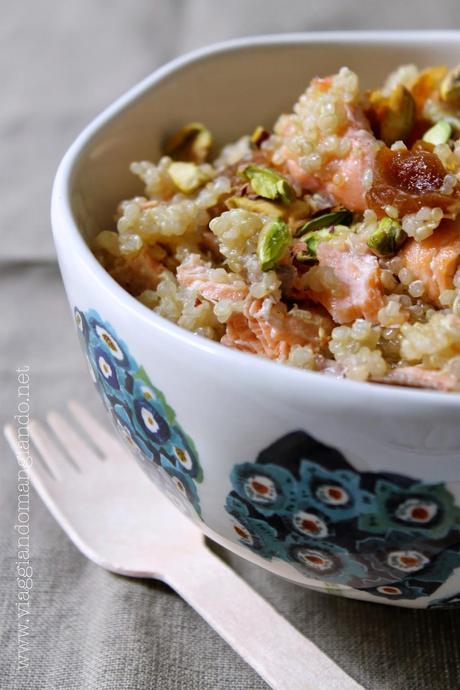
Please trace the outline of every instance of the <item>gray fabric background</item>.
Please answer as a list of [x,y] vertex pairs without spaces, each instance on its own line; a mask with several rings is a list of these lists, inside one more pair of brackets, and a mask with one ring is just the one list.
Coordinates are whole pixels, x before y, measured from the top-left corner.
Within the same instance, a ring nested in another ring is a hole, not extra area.
[[[191,48],[235,36],[276,31],[372,28],[460,28],[458,0],[445,0],[434,3],[324,0],[320,2],[265,0],[98,0],[40,0],[0,4],[0,234],[0,423],[11,420],[17,401],[16,367],[27,363],[31,369],[32,414],[42,419],[48,408],[62,408],[68,397],[75,397],[103,418],[79,353],[52,248],[48,215],[51,182],[58,160],[75,135],[99,110],[158,65]],[[31,538],[34,575],[30,621],[30,661],[28,670],[17,671],[16,562],[16,534],[14,530],[17,500],[15,463],[2,438],[0,469],[0,687],[22,690],[261,690],[266,686],[182,600],[160,583],[118,577],[102,571],[80,555],[55,523],[34,493],[31,499]],[[370,690],[448,690],[460,688],[460,616],[458,612],[419,612],[359,603],[306,591],[219,550],[219,554],[293,623]]]

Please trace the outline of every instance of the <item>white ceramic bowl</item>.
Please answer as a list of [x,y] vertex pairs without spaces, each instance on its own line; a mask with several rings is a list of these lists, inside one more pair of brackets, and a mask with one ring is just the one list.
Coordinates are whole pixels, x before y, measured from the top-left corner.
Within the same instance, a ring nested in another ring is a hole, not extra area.
[[391,69],[405,62],[421,65],[458,62],[459,32],[416,33],[346,33],[288,35],[243,39],[191,53],[161,68],[117,101],[84,130],[66,154],[56,176],[52,204],[52,224],[64,282],[93,378],[116,426],[146,470],[212,538],[249,560],[299,584],[361,599],[421,608],[455,603],[460,591],[460,396],[340,380],[298,370],[235,351],[189,333],[148,310],[117,285],[93,257],[84,240],[109,225],[118,201],[141,191],[127,167],[133,159],[157,159],[166,134],[194,119],[207,123],[220,145],[233,140],[258,124],[270,125],[281,111],[287,111],[313,75],[332,73],[345,64],[359,73],[364,87],[378,85]]

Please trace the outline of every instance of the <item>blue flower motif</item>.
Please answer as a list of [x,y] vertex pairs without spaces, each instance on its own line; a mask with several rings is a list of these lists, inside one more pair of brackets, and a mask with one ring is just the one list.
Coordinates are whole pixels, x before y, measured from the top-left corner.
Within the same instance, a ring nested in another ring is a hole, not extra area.
[[290,513],[295,506],[296,492],[296,481],[289,471],[281,467],[271,464],[262,465],[253,463],[244,463],[234,467],[231,474],[231,480],[233,487],[237,494],[249,502],[258,513],[269,516],[275,514]]
[[297,505],[295,510],[288,516],[282,516],[283,522],[287,531],[292,531],[305,537],[319,540],[332,537],[335,533],[334,524],[324,513],[314,508],[307,501],[305,504]]
[[460,563],[460,553],[444,544],[425,540],[420,537],[415,538],[406,532],[390,532],[384,537],[371,537],[357,541],[357,550],[368,564],[373,576],[383,584],[409,579],[415,580],[419,583],[430,583],[439,584],[445,581]]
[[176,425],[171,428],[171,435],[170,446],[168,449],[170,457],[174,459],[175,465],[188,475],[194,479],[200,481],[202,476],[202,470],[198,460],[198,456],[194,445],[191,439],[184,434],[180,428]]
[[442,484],[434,484],[430,485],[414,482],[409,487],[399,486],[385,479],[377,479],[375,486],[375,510],[370,514],[362,515],[359,521],[360,527],[365,531],[372,533],[381,534],[393,529],[403,530],[413,534],[423,534],[432,539],[439,539],[445,537],[453,528],[460,530],[460,508],[455,505],[453,497]]
[[285,546],[287,559],[299,565],[302,572],[308,577],[336,584],[355,586],[366,580],[367,570],[366,565],[356,559],[345,549],[331,542],[300,538],[295,535],[291,535],[286,539]]
[[200,516],[200,504],[195,482],[203,481],[203,473],[193,441],[183,431],[177,421],[174,410],[170,407],[161,391],[153,386],[144,368],[139,366],[131,354],[126,344],[117,335],[111,325],[103,321],[93,309],[85,314],[75,307],[74,314],[81,342],[85,350],[91,375],[105,406],[110,413],[116,429],[126,444],[139,460],[155,481],[159,482],[172,498],[177,499],[183,507],[185,502],[193,506],[196,513]]
[[128,448],[136,453],[140,452],[144,458],[153,463],[160,464],[160,454],[157,448],[153,444],[149,444],[137,431],[132,419],[130,412],[123,403],[119,401],[115,404],[112,404],[111,411],[116,430],[121,436]]
[[192,504],[198,514],[201,515],[200,503],[195,483],[186,473],[182,472],[163,455],[161,455],[161,467],[164,469],[171,479],[180,497]]
[[239,542],[249,548],[255,553],[265,558],[270,559],[276,556],[280,556],[279,551],[279,540],[276,530],[264,521],[250,516],[247,507],[240,501],[231,495],[227,497],[226,508],[231,516],[231,522],[233,531]]
[[374,496],[360,487],[360,474],[350,470],[340,470],[330,471],[309,460],[302,460],[300,466],[300,480],[298,484],[298,490],[299,502],[321,511],[333,522],[353,519],[357,516],[374,511]]
[[111,390],[118,390],[120,387],[120,381],[117,372],[117,368],[109,353],[100,347],[96,347],[91,353],[91,364],[99,382],[105,388]]
[[75,307],[74,310],[74,318],[78,333],[81,338],[86,342],[88,341],[89,329],[85,314]]
[[[227,497],[226,508],[233,520],[238,520],[236,533],[240,542],[267,558],[277,557],[293,564],[306,576],[359,589],[380,597],[409,600],[429,596],[460,567],[460,508],[445,484],[427,484],[406,476],[356,471],[338,450],[325,446],[304,432],[296,431],[282,437],[260,452],[256,462],[245,462],[235,466],[231,473],[233,492]],[[255,519],[260,537],[256,539]]]
[[91,335],[95,344],[105,349],[112,357],[116,361],[118,366],[127,370],[134,370],[138,368],[134,360],[131,356],[128,349],[123,341],[117,338],[111,326],[101,321],[96,313],[91,310],[88,314],[88,319],[91,330]]
[[427,595],[422,587],[415,586],[411,586],[409,582],[401,581],[385,584],[361,590],[378,597],[383,597],[389,600],[398,600],[402,599],[409,600],[415,599]]
[[169,426],[161,415],[152,404],[143,399],[133,399],[133,415],[136,420],[138,428],[141,430],[143,435],[151,442],[158,445],[164,444],[170,437],[170,431]]

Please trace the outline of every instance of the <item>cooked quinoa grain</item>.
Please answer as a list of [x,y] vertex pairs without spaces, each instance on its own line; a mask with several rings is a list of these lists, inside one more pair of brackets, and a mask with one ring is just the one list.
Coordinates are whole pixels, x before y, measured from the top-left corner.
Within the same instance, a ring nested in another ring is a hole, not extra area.
[[[314,78],[289,113],[281,114],[270,133],[264,126],[225,146],[213,161],[207,161],[212,136],[204,127],[206,146],[169,148],[159,161],[134,161],[129,168],[142,184],[142,195],[120,202],[113,227],[100,228],[91,248],[109,274],[148,309],[194,333],[239,350],[264,357],[301,369],[362,381],[460,391],[460,104],[445,96],[437,67],[419,72],[414,65],[404,65],[389,76],[382,88],[362,93],[357,74],[344,66],[336,75]],[[179,132],[170,142],[184,141]]]

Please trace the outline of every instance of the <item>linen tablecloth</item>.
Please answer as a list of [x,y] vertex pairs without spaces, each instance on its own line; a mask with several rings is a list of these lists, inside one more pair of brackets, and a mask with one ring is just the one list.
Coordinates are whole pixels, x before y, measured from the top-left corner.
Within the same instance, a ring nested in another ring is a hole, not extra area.
[[[457,0],[425,4],[412,0],[400,3],[289,0],[289,4],[270,0],[136,0],[132,1],[38,0],[34,3],[3,3],[0,27],[0,239],[0,422],[12,421],[18,407],[18,367],[29,366],[31,414],[42,419],[49,408],[61,410],[69,398],[74,396],[104,420],[102,408],[90,383],[78,346],[55,260],[48,219],[51,180],[60,157],[74,136],[100,109],[159,64],[191,48],[238,35],[311,29],[402,28],[454,28],[460,25]],[[167,586],[147,580],[132,580],[107,573],[80,556],[32,491],[30,498],[30,540],[33,575],[27,636],[26,666],[18,671],[17,546],[18,469],[2,438],[0,470],[0,687],[24,690],[262,690],[267,685]],[[360,683],[371,690],[448,690],[460,688],[460,614],[452,611],[419,612],[356,602],[311,592],[284,581],[214,546],[219,554],[302,632],[310,637]]]

